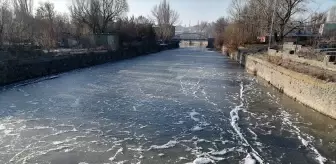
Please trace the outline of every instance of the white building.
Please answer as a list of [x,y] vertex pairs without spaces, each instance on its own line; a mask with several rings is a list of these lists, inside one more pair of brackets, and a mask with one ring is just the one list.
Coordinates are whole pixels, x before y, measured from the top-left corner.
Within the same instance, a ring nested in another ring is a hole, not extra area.
[[336,23],[336,6],[334,6],[328,11],[327,16],[326,22],[329,23]]

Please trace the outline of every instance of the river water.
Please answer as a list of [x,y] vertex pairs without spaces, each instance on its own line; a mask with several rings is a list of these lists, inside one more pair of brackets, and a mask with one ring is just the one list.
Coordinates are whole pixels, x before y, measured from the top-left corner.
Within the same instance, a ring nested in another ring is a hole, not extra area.
[[74,71],[55,76],[25,82],[5,87],[0,92],[0,163],[9,164],[16,163],[37,164],[112,164],[131,163],[138,164],[231,163],[251,164],[256,163],[303,163],[336,163],[336,121],[322,115],[292,100],[271,87],[262,80],[245,73],[244,68],[218,53],[196,48],[182,48],[132,59]]

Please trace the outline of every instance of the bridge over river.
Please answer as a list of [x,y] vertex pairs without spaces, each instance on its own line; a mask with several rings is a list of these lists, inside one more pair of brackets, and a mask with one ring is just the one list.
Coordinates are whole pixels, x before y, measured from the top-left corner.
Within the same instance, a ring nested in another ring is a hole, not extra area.
[[74,71],[51,77],[8,86],[0,90],[0,161],[4,164],[24,163],[29,164],[92,164],[115,163],[167,164],[200,163],[309,163],[336,163],[336,121],[322,115],[290,99],[266,84],[261,80],[246,73],[242,67],[218,53],[196,48],[186,48],[167,51],[137,58]]

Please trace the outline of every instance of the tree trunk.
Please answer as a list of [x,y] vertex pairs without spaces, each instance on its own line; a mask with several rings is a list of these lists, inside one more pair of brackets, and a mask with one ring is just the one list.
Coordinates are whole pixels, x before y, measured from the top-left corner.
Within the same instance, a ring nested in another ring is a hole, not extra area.
[[285,24],[280,24],[280,36],[279,40],[280,38],[279,42],[283,42],[285,35],[284,37]]

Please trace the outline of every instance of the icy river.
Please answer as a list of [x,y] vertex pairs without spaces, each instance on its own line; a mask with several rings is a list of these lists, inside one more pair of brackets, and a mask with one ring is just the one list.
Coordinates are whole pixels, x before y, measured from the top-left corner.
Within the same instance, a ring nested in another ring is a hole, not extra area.
[[298,103],[277,91],[262,80],[245,72],[244,68],[218,53],[196,48],[182,48],[127,60],[74,71],[54,76],[20,83],[0,88],[0,164],[7,164],[138,164],[175,164],[232,163],[251,164],[255,163],[286,164],[309,164],[336,163],[336,121],[318,113]]

